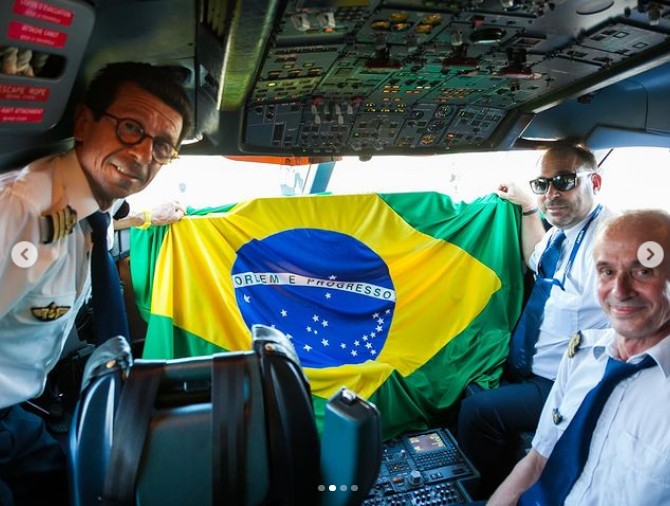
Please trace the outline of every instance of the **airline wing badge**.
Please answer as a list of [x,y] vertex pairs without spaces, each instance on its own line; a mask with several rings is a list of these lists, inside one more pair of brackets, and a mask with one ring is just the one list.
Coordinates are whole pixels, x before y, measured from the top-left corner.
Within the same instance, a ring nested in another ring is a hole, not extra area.
[[43,322],[47,322],[57,320],[65,314],[70,310],[70,306],[57,306],[55,302],[51,302],[50,304],[45,307],[35,307],[31,308],[32,314],[39,320]]

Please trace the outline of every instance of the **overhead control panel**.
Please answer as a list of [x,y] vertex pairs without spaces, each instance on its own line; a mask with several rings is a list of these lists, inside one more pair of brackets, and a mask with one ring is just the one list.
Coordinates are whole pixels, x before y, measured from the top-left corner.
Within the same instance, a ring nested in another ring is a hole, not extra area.
[[242,148],[249,153],[276,152],[297,155],[439,154],[452,151],[495,149],[536,112],[629,76],[632,70],[652,67],[665,61],[670,50],[670,3],[629,0],[385,0],[381,1],[343,0],[288,0],[277,22],[245,109]]

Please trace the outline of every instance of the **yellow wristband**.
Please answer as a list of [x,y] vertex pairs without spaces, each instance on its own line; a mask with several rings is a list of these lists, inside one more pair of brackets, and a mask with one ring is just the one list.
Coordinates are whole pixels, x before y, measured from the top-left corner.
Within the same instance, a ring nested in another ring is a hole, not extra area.
[[142,224],[136,227],[137,228],[144,230],[148,229],[151,225],[152,215],[150,210],[144,210],[141,212],[144,218],[144,220]]

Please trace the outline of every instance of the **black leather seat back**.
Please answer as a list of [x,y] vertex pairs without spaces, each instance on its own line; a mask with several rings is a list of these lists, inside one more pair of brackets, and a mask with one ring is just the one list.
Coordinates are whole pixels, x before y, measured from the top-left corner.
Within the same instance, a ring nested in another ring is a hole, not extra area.
[[[254,344],[254,349],[259,357],[264,396],[266,424],[271,466],[272,496],[287,501],[282,504],[315,504],[320,476],[319,470],[320,444],[314,418],[310,388],[300,368],[298,359],[292,347],[278,347],[276,342],[266,339],[270,336],[257,335]],[[277,385],[291,384],[302,381],[302,388],[277,388]]]
[[[98,348],[89,361],[84,377],[84,386],[70,434],[70,459],[73,506],[170,506],[224,504],[228,506],[295,505],[354,506],[361,503],[379,471],[382,444],[379,413],[373,405],[344,389],[333,396],[326,405],[325,432],[320,442],[317,432],[310,389],[292,345],[284,335],[268,327],[253,326],[253,351],[166,361],[137,361],[131,366],[130,348],[121,337]],[[358,490],[319,493],[319,484],[358,484]]]
[[123,383],[121,370],[115,370],[99,378],[87,387],[75,409],[69,437],[69,468],[70,486],[73,506],[87,506],[96,504],[101,494],[110,455],[115,414],[117,409]]
[[117,369],[93,379],[82,394],[70,436],[73,506],[88,506],[96,504],[153,506],[225,504],[247,506],[266,504],[316,504],[319,475],[319,441],[312,407],[310,390],[291,346],[284,336],[269,329],[260,331],[255,327],[254,351],[219,354],[214,356],[164,361],[135,361],[125,382],[123,370]]
[[[220,504],[215,500],[234,495],[239,504],[262,505],[269,494],[270,475],[262,385],[258,357],[252,352],[218,355],[205,359],[172,361],[165,367],[150,423],[137,478],[136,504],[143,506],[162,506],[168,504]],[[285,386],[292,389],[291,379],[287,378]]]

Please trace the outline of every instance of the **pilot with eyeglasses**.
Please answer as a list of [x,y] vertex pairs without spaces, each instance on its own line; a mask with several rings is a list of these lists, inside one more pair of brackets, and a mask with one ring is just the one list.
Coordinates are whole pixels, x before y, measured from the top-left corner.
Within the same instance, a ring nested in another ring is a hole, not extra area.
[[[510,472],[516,461],[519,433],[535,431],[542,408],[556,377],[560,361],[571,341],[577,346],[581,330],[610,327],[596,296],[596,273],[591,252],[591,247],[599,224],[615,214],[595,201],[603,180],[594,155],[585,144],[565,141],[554,145],[545,151],[539,162],[540,174],[528,184],[535,197],[513,183],[501,184],[496,192],[499,197],[521,207],[521,242],[524,261],[534,274],[534,286],[511,337],[510,348],[503,383],[500,387],[480,392],[465,398],[460,409],[457,432],[460,446],[481,474],[478,498],[487,498]],[[546,232],[540,214],[552,226]]]
[[[111,232],[110,216],[125,197],[143,190],[154,178],[163,166],[176,157],[178,148],[191,129],[193,113],[189,99],[176,74],[169,69],[135,61],[108,64],[97,73],[87,89],[83,102],[76,107],[74,122],[74,147],[68,151],[38,159],[22,168],[0,175],[0,278],[3,289],[0,295],[0,504],[7,506],[27,504],[68,504],[64,454],[39,417],[23,408],[22,403],[40,395],[45,387],[47,375],[58,361],[79,309],[90,294],[92,261],[95,237],[100,237],[101,250],[107,256]],[[121,306],[120,285],[115,286]],[[124,315],[119,313],[117,320],[125,322]]]

